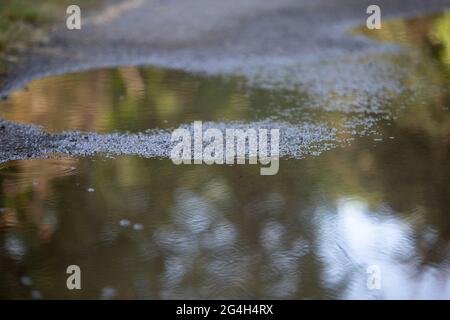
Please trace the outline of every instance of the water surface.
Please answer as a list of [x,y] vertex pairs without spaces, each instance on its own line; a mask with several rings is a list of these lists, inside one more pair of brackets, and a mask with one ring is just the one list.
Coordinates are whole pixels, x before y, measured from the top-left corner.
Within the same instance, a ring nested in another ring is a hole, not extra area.
[[[324,152],[320,156],[282,160],[278,176],[261,177],[257,166],[176,166],[168,159],[149,159],[133,156],[71,158],[56,154],[49,159],[11,161],[0,165],[0,298],[7,298],[296,298],[450,298],[450,194],[449,35],[448,14],[422,19],[402,20],[387,24],[378,40],[396,42],[414,49],[405,62],[412,63],[409,75],[403,82],[417,89],[414,95],[400,95],[383,107],[388,117],[366,114],[376,120],[360,127],[351,144]],[[1,117],[14,121],[41,125],[48,131],[78,130],[103,132],[140,132],[153,128],[172,128],[195,120],[212,121],[256,121],[273,117],[296,123],[325,121],[331,128],[338,128],[348,119],[361,119],[361,113],[307,109],[308,92],[247,88],[245,79],[237,77],[216,77],[155,68],[128,67],[92,71],[42,79],[15,93],[1,105]],[[72,264],[80,265],[82,272],[82,291],[69,291],[66,287],[66,267]],[[381,269],[381,289],[367,289],[367,267],[376,265]]]

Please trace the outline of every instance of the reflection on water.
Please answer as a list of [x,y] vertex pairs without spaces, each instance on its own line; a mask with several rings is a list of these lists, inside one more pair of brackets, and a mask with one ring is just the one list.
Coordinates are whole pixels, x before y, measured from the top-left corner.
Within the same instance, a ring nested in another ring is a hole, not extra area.
[[26,123],[42,125],[48,131],[76,130],[101,132],[120,131],[128,131],[137,132],[154,128],[165,128],[177,126],[182,123],[187,123],[200,119],[204,121],[217,120],[252,120],[264,114],[267,108],[272,108],[271,102],[279,104],[280,100],[275,93],[257,90],[252,94],[242,88],[242,81],[238,78],[223,79],[218,77],[194,75],[187,72],[152,68],[127,67],[116,69],[103,69],[46,78],[32,82],[23,90],[13,93],[8,101],[1,104],[0,116],[5,119]]
[[[132,157],[30,160],[9,162],[0,166],[0,298],[372,298],[450,298],[450,145],[448,31],[448,15],[441,15],[420,24],[421,36],[411,42],[422,49],[420,62],[405,81],[419,87],[416,100],[399,114],[398,119],[379,123],[380,141],[367,137],[358,138],[349,146],[324,153],[320,157],[282,161],[278,175],[261,177],[256,166],[174,166],[170,161]],[[77,129],[103,131],[118,130],[140,131],[151,126],[162,127],[200,119],[249,119],[256,105],[267,105],[273,94],[262,92],[249,96],[240,91],[239,82],[189,75],[181,72],[150,69],[125,68],[117,70],[103,70],[41,81],[27,91],[13,95],[2,112],[10,119],[45,125],[49,130]],[[66,290],[66,267],[73,263],[82,268],[82,291]],[[383,27],[385,41],[394,34],[408,35],[409,27],[418,25],[417,19]],[[367,290],[368,266],[378,266],[381,272],[381,290]],[[422,84],[424,74],[429,81]]]
[[[9,298],[29,298],[36,289],[46,298],[99,298],[109,294],[119,298],[394,298],[450,298],[450,268],[449,249],[450,221],[448,217],[450,182],[448,143],[437,143],[434,147],[421,145],[414,132],[408,134],[395,125],[388,125],[385,132],[400,138],[377,144],[370,139],[362,139],[350,147],[329,152],[318,158],[284,162],[278,175],[261,179],[257,168],[242,166],[229,167],[211,166],[175,166],[168,160],[143,159],[133,157],[16,161],[1,170],[1,252],[1,296]],[[71,264],[79,264],[83,271],[83,291],[73,292],[65,289],[65,268]],[[375,264],[382,269],[382,290],[368,291],[366,285],[367,277],[366,268]],[[435,151],[447,148],[446,158],[435,158]],[[31,279],[32,285],[23,285],[23,276]]]

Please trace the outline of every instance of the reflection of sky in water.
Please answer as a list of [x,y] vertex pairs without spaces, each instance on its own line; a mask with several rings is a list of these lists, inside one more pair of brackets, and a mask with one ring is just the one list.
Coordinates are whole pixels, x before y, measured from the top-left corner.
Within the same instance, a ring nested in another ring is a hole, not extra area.
[[[318,216],[319,242],[318,246],[319,254],[324,263],[323,281],[329,289],[338,288],[344,284],[346,288],[342,297],[352,299],[376,298],[399,299],[450,298],[450,292],[449,269],[441,270],[428,266],[418,272],[420,262],[417,257],[415,240],[413,231],[408,223],[389,213],[378,215],[370,210],[363,201],[352,199],[343,199],[338,202],[336,212],[330,212],[326,210],[318,210]],[[367,290],[367,283],[368,274],[365,270],[372,265],[378,266],[381,272],[381,290]]]
[[[445,298],[450,296],[446,247],[437,247],[438,259],[428,257],[442,238],[441,232],[427,222],[428,209],[413,210],[412,214],[402,215],[383,202],[370,206],[363,199],[351,193],[334,198],[324,194],[325,189],[336,186],[336,181],[318,186],[308,182],[314,174],[308,161],[293,162],[288,171],[270,178],[271,184],[254,182],[259,170],[252,172],[245,166],[224,168],[215,166],[176,168],[168,161],[126,158],[117,159],[43,160],[19,161],[8,167],[0,176],[3,193],[0,218],[1,268],[10,280],[0,284],[0,292],[23,292],[23,297],[36,297],[36,291],[44,298],[65,296],[71,298],[66,291],[54,286],[45,279],[54,279],[56,284],[62,267],[57,261],[80,262],[85,275],[91,279],[79,297],[110,299],[119,298],[345,298]],[[366,270],[369,265],[377,265],[381,270],[381,290],[368,291],[366,284],[368,277]],[[31,280],[31,285],[23,286],[23,277]],[[238,174],[232,179],[233,170],[238,170]],[[74,166],[69,172],[63,168]],[[17,283],[15,289],[8,283]]]
[[26,252],[26,248],[23,242],[18,238],[16,234],[10,233],[6,235],[6,240],[5,238],[4,247],[5,249],[13,259],[20,262],[25,254]]
[[[221,288],[228,283],[233,283],[233,277],[239,276],[239,264],[232,261],[238,262],[239,257],[233,257],[233,251],[221,261],[220,256],[215,256],[214,252],[220,252],[234,248],[236,237],[236,232],[232,224],[223,217],[222,213],[197,194],[186,189],[179,189],[174,191],[174,204],[170,210],[172,219],[170,225],[161,227],[155,232],[154,237],[156,244],[162,248],[167,253],[162,278],[164,284],[161,298],[180,298],[188,296],[194,297],[199,296],[214,296],[220,293]],[[193,273],[199,273],[207,280],[202,282],[200,288],[187,287],[183,285],[183,281]],[[210,190],[209,195],[215,198],[220,197]],[[216,190],[222,191],[217,185]],[[201,291],[196,294],[196,290]]]

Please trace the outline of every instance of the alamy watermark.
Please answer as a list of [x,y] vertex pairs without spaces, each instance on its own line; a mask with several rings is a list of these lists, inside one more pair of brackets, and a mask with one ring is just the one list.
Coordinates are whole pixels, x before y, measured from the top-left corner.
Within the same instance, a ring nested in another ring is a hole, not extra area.
[[68,16],[66,20],[66,26],[68,30],[81,30],[81,8],[77,5],[71,5],[67,7],[66,12]]
[[66,273],[70,275],[69,276],[66,281],[66,285],[69,290],[81,290],[81,268],[77,265],[69,265],[66,270]]
[[171,137],[171,142],[176,144],[172,148],[170,156],[174,164],[205,164],[209,165],[216,164],[225,164],[229,165],[236,164],[253,164],[260,164],[264,166],[260,170],[260,175],[274,175],[278,173],[279,169],[279,144],[280,134],[279,129],[260,129],[248,128],[244,129],[234,128],[228,128],[223,131],[217,128],[209,128],[204,131],[202,121],[195,121],[193,124],[193,131],[186,128],[178,128],[173,131]]
[[381,29],[381,10],[379,6],[377,5],[371,5],[367,7],[366,13],[371,15],[367,18],[366,23],[366,27],[371,30],[376,29]]

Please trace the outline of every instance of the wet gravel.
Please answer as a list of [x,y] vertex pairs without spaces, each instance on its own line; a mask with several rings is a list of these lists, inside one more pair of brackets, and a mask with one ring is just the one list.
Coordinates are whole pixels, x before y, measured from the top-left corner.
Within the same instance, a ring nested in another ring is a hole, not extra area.
[[[134,155],[149,158],[167,158],[176,142],[171,141],[172,130],[148,130],[147,132],[134,134],[126,133],[99,134],[95,133],[86,133],[75,131],[53,134],[47,133],[37,126],[17,124],[9,121],[0,120],[0,141],[2,148],[0,155],[0,163],[12,160],[35,158],[43,158],[62,154],[76,156],[89,156],[99,154],[108,156],[125,155]],[[231,127],[237,129],[253,129],[257,131],[261,129],[280,129],[280,156],[287,157],[301,158],[308,155],[317,155],[322,152],[348,142],[348,140],[339,139],[336,134],[338,130],[321,125],[306,123],[293,125],[286,123],[265,121],[248,124],[236,122],[228,123],[207,122],[203,123],[203,132],[208,129],[213,128],[220,130],[225,138],[226,129]],[[194,137],[193,124],[180,126],[191,131],[191,137]],[[204,145],[208,144],[205,140]]]

